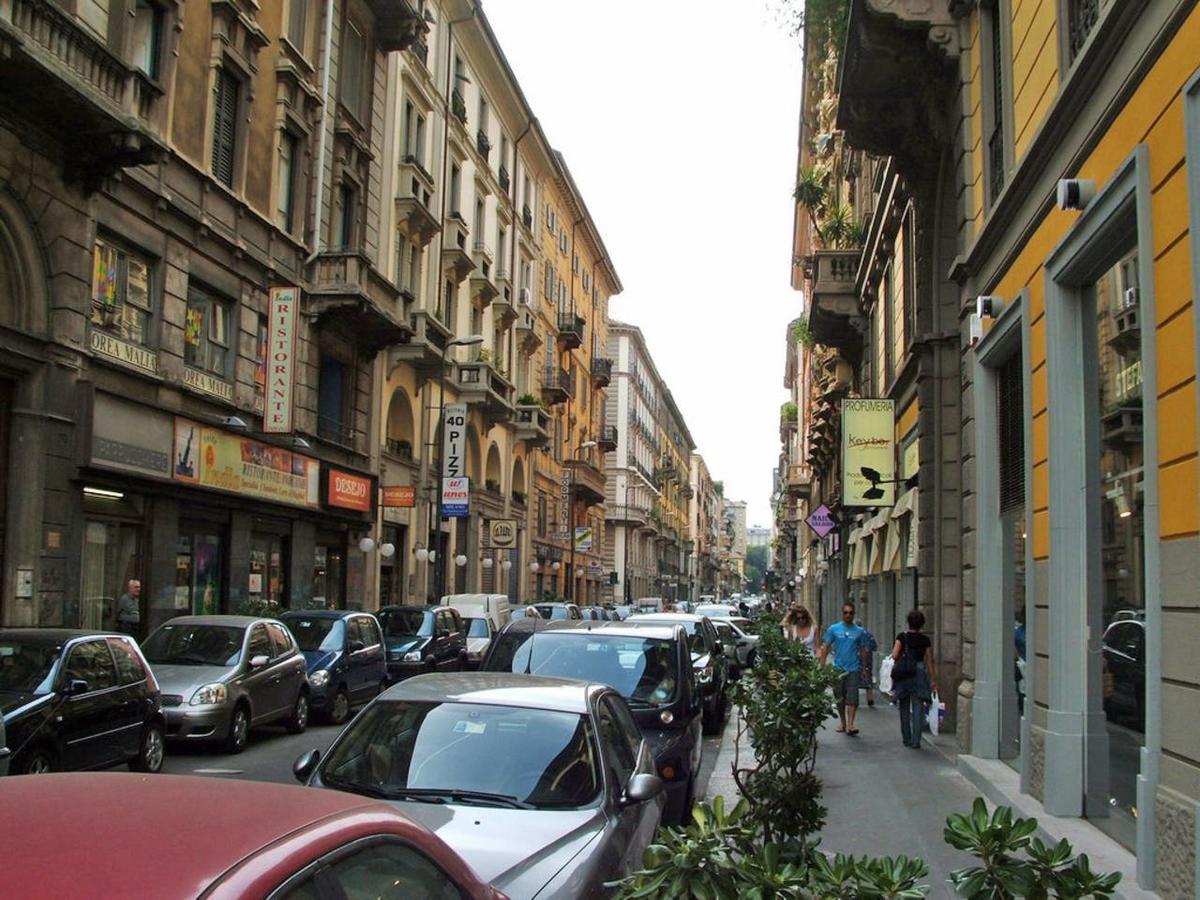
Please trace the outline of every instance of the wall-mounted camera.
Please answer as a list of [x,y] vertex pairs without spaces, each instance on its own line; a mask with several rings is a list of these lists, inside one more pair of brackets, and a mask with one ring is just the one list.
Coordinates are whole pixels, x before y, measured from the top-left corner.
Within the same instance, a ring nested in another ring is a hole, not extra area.
[[976,301],[976,315],[981,318],[996,318],[1000,313],[1004,306],[1004,298],[993,295],[979,295]]
[[1063,210],[1083,210],[1095,195],[1095,182],[1091,180],[1071,179],[1060,179],[1057,185],[1057,206]]

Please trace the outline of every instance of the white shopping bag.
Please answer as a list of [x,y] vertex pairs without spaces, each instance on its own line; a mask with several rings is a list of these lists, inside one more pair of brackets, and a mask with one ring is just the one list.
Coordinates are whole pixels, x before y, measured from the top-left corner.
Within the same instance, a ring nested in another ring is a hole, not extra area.
[[888,656],[881,661],[878,683],[879,690],[883,693],[887,694],[891,694],[893,690],[892,675],[892,671],[894,664],[892,657]]
[[935,691],[932,696],[927,717],[928,726],[932,735],[937,736],[940,732],[941,721],[945,711],[945,704],[939,700],[938,694]]

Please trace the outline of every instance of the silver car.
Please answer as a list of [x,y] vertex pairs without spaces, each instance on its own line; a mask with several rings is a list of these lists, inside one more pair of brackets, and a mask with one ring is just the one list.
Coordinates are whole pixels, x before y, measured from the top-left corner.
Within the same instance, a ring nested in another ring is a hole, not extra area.
[[309,696],[305,660],[288,629],[277,620],[242,616],[206,616],[182,616],[166,622],[148,637],[141,647],[160,685],[169,739],[185,741],[223,741],[226,752],[239,753],[245,748],[251,726],[282,721],[293,734],[304,731],[308,722]]
[[759,637],[749,631],[750,620],[738,617],[734,618],[711,620],[720,635],[731,663],[739,669],[751,668],[756,660]]
[[391,801],[451,845],[481,877],[515,900],[582,897],[607,894],[604,884],[637,869],[659,823],[664,800],[650,751],[623,698],[608,686],[571,680],[502,673],[426,674],[395,685],[371,703],[339,736],[323,761],[315,750],[296,760],[295,776],[311,785],[344,790]]

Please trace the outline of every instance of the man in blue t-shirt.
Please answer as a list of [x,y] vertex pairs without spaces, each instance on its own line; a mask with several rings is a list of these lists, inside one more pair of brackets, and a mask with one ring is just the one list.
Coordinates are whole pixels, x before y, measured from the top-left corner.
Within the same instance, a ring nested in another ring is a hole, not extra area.
[[867,645],[866,631],[855,623],[855,605],[848,601],[842,606],[842,620],[830,626],[824,635],[821,656],[822,663],[826,662],[831,648],[833,652],[833,664],[841,674],[834,691],[841,723],[836,731],[853,736],[858,734],[858,729],[854,726],[858,703],[860,659],[863,651]]

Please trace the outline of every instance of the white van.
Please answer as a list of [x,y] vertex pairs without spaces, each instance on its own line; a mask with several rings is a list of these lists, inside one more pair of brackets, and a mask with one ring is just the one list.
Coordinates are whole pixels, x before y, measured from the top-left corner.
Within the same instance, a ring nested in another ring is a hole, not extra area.
[[467,662],[470,668],[477,668],[495,636],[512,618],[507,596],[502,594],[458,594],[442,596],[441,605],[453,607],[459,613],[466,631]]

